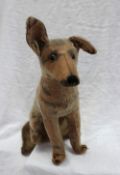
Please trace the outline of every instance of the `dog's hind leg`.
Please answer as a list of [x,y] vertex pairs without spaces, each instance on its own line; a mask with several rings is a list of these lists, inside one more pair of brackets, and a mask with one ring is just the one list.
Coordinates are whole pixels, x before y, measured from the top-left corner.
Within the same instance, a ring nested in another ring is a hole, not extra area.
[[27,155],[30,154],[35,146],[35,144],[31,141],[30,132],[30,126],[28,121],[23,127],[22,130],[22,143],[23,141],[22,145],[21,152],[23,155]]
[[35,115],[35,113],[33,116],[33,113],[30,119],[30,135],[31,139],[34,144],[38,144],[43,142],[48,141],[48,136],[43,123],[42,116],[39,112],[39,115]]
[[49,141],[48,136],[44,127],[44,125],[41,117],[40,116],[38,117],[33,116],[30,120],[30,122],[28,122],[23,126],[22,131],[22,142],[23,140],[21,151],[23,155],[27,155],[31,153],[35,146],[37,144],[48,141],[48,139]]

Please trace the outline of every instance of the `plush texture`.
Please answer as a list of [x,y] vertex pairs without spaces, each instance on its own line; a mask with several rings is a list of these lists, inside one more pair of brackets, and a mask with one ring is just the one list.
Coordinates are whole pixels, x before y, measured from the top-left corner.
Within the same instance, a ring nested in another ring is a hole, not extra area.
[[[0,173],[3,175],[8,175],[11,171],[13,175],[32,175],[33,173],[47,175],[69,174],[73,175],[92,174],[120,174],[120,133],[120,106],[119,108],[120,100],[120,60],[119,56],[120,40],[120,2],[111,0],[91,1],[87,0],[65,1],[45,0],[47,1],[39,0],[19,1],[15,0],[7,1],[0,1],[0,86],[0,163]],[[95,44],[98,52],[96,56],[91,56],[81,51],[80,58],[78,66],[80,74],[81,83],[79,87],[80,91],[81,118],[82,120],[82,141],[87,144],[89,148],[85,156],[74,155],[71,151],[70,142],[66,142],[67,156],[67,160],[58,167],[53,166],[50,159],[50,145],[46,144],[36,148],[32,153],[30,157],[25,158],[20,154],[21,140],[20,132],[23,124],[27,121],[34,97],[34,95],[40,75],[40,69],[38,60],[28,46],[27,47],[25,36],[25,22],[28,16],[34,16],[42,20],[49,29],[49,34],[50,38],[71,36],[77,34],[89,39],[89,40]]]

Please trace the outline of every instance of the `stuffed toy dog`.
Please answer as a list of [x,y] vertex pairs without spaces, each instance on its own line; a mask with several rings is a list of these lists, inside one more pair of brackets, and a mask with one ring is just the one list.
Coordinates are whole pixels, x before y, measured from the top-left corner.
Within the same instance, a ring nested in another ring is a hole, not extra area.
[[65,152],[63,138],[69,138],[73,149],[76,154],[83,154],[87,150],[87,146],[81,144],[80,135],[80,120],[79,101],[78,86],[77,86],[80,82],[77,70],[78,53],[80,49],[82,49],[87,52],[91,54],[95,54],[96,50],[90,42],[78,36],[74,36],[64,39],[55,39],[49,40],[46,29],[43,23],[39,20],[33,17],[29,17],[27,20],[26,31],[26,38],[27,42],[30,47],[37,55],[40,63],[41,69],[42,74],[41,79],[36,92],[36,96],[34,102],[30,115],[30,120],[24,126],[22,130],[22,137],[23,143],[21,151],[25,155],[31,153],[36,144],[40,144],[41,142],[50,141],[52,149],[52,160],[54,164],[60,164],[65,158]]

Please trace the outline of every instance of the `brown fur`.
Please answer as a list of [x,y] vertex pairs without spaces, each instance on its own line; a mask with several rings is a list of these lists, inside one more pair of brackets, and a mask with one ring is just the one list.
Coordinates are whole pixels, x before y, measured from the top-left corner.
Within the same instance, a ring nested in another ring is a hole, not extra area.
[[22,139],[23,141],[22,152],[24,155],[28,154],[32,151],[36,144],[50,140],[52,148],[52,160],[54,164],[58,164],[62,162],[65,158],[65,151],[64,147],[63,138],[69,138],[73,149],[77,154],[81,154],[85,152],[87,148],[86,145],[82,145],[80,139],[80,122],[79,105],[78,90],[76,85],[69,86],[69,84],[65,84],[67,79],[70,75],[74,75],[77,79],[78,83],[78,79],[77,64],[78,52],[80,48],[87,52],[92,54],[96,53],[96,51],[92,44],[83,38],[74,36],[67,39],[59,39],[49,40],[46,29],[43,23],[37,19],[30,16],[27,21],[27,27],[26,38],[29,45],[38,56],[39,57],[42,73],[41,80],[37,89],[35,100],[31,112],[30,117],[30,121],[25,124],[22,130]]

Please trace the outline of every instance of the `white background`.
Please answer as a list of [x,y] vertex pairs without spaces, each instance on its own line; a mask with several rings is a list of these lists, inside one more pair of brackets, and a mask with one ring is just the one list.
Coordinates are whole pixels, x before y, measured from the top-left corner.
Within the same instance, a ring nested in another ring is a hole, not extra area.
[[[62,175],[66,174],[71,175],[98,175],[107,174],[111,175],[120,174],[120,1],[118,0],[35,0],[0,0],[0,175],[29,175],[37,174],[46,175]],[[86,143],[89,148],[87,153],[83,156],[79,156],[72,153],[71,148],[68,141],[65,143],[66,147],[66,153],[67,157],[65,162],[58,167],[54,166],[51,162],[51,152],[49,144],[42,145],[36,148],[30,156],[26,158],[20,155],[21,139],[20,131],[23,125],[29,118],[29,114],[33,101],[37,85],[40,78],[40,69],[38,60],[36,56],[28,46],[25,39],[25,23],[28,16],[34,16],[42,20],[45,24],[50,38],[54,38],[67,37],[73,35],[79,35],[88,39],[94,44],[97,49],[97,55],[93,56],[81,51],[79,55],[79,62],[78,67],[80,75],[81,83],[79,87],[80,91],[80,97],[82,125],[82,142]]]

